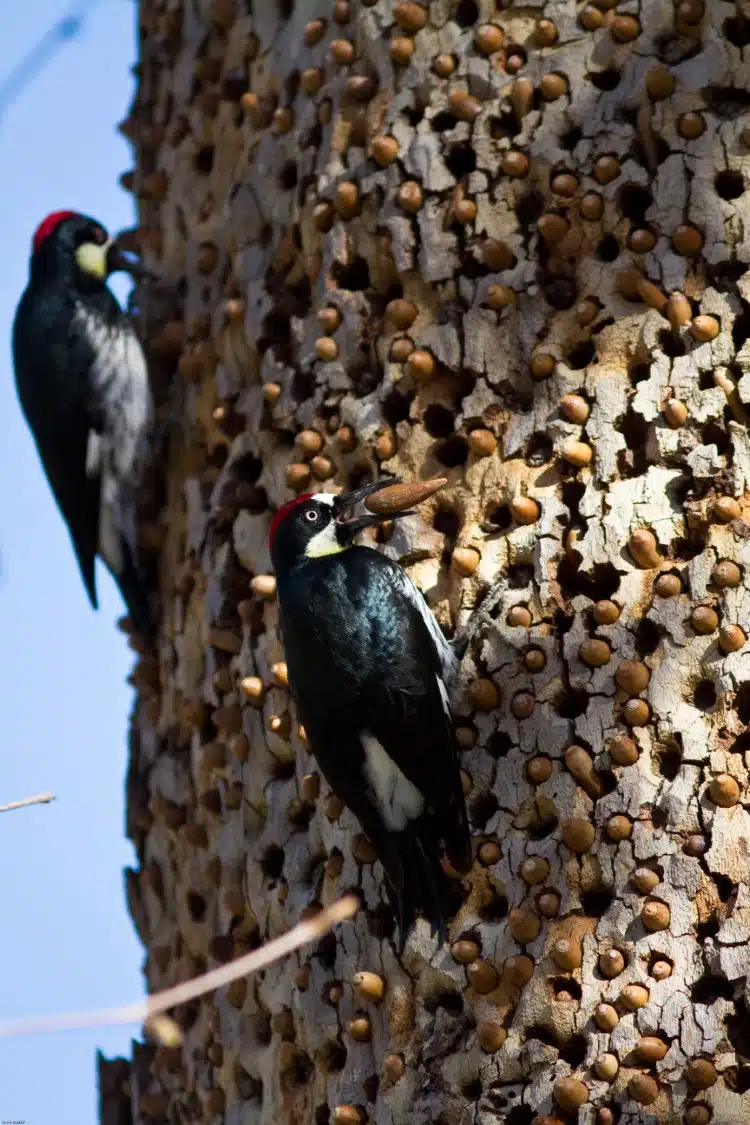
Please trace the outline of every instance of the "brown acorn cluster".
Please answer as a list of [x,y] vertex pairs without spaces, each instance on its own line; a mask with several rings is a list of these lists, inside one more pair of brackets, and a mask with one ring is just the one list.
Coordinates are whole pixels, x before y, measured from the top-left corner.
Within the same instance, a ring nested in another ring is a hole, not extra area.
[[[182,1045],[137,1044],[132,1060],[101,1060],[102,1122],[297,1121],[359,1125],[378,1119],[440,1121],[489,1114],[517,1125],[613,1124],[621,1118],[695,1124],[750,1118],[747,1019],[748,868],[750,468],[747,359],[750,313],[743,234],[750,147],[742,89],[750,23],[736,6],[704,0],[660,0],[640,6],[608,0],[529,6],[490,0],[207,1],[199,5],[140,0],[138,90],[121,132],[134,144],[134,169],[121,179],[138,203],[138,226],[121,239],[161,279],[140,290],[135,322],[147,347],[165,442],[155,453],[141,533],[162,601],[158,655],[139,653],[128,787],[128,831],[139,861],[127,874],[128,904],[146,952],[147,987],[157,990],[240,955],[355,887],[364,905],[353,923],[258,979],[241,980],[176,1014]],[[297,492],[347,489],[387,473],[418,487],[443,479],[412,518],[382,525],[371,542],[406,564],[447,632],[473,624],[456,703],[457,736],[476,857],[444,949],[435,951],[421,930],[400,964],[372,845],[320,775],[292,707],[266,536],[274,510]]]

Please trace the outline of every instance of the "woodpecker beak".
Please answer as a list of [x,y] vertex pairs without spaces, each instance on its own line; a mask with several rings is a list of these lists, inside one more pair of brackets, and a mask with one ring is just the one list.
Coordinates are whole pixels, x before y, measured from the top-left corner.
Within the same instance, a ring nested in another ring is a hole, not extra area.
[[127,272],[136,280],[154,279],[154,275],[135,259],[126,255],[116,242],[111,242],[106,251],[106,265],[108,274],[116,272]]
[[370,496],[384,488],[401,483],[401,478],[394,476],[385,478],[349,493],[339,494],[334,501],[336,527],[341,536],[350,542],[358,533],[367,528],[388,521],[414,514],[412,510],[384,515],[369,513],[358,516],[353,515],[354,508]]

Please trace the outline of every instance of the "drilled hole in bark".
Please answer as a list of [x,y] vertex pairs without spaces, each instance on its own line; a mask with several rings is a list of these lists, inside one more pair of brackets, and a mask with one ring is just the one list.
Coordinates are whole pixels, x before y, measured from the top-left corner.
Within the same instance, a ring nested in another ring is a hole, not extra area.
[[462,1014],[464,1007],[462,994],[458,991],[451,989],[444,989],[424,998],[424,1005],[425,1009],[429,1014],[434,1015],[441,1008],[454,1015],[458,1015]]
[[199,923],[204,919],[206,912],[206,903],[204,897],[195,892],[188,892],[186,899],[187,908],[191,918],[194,922]]
[[339,1040],[330,1040],[322,1048],[319,1055],[320,1060],[323,1070],[329,1073],[337,1073],[344,1069],[346,1063],[347,1051],[344,1043]]
[[531,585],[533,578],[533,569],[530,565],[521,563],[509,565],[507,572],[507,581],[509,589],[524,589]]
[[498,801],[494,794],[488,791],[479,795],[473,802],[471,806],[471,819],[474,825],[480,829],[484,829],[487,824],[496,813],[499,807]]
[[215,150],[213,146],[205,146],[199,150],[194,159],[194,164],[197,174],[202,175],[209,175],[213,167]]
[[750,731],[745,731],[736,739],[729,749],[734,753],[743,753],[750,750]]
[[552,978],[551,982],[554,995],[557,999],[561,994],[568,994],[573,1000],[580,1001],[582,993],[580,984],[572,977],[560,977]]
[[529,467],[538,467],[549,462],[553,456],[553,445],[547,436],[543,434],[533,434],[527,445],[524,459]]
[[732,1046],[739,1055],[745,1058],[750,1058],[750,1012],[744,998],[740,996],[735,999],[734,1004],[735,1011],[726,1020],[727,1035]]
[[605,262],[611,262],[615,260],[619,257],[621,249],[617,237],[612,233],[606,233],[599,242],[596,248],[596,255],[599,260]]
[[557,697],[555,704],[556,711],[562,718],[569,719],[574,719],[584,714],[588,708],[589,700],[589,696],[583,689],[571,689]]
[[583,136],[582,129],[577,126],[573,126],[565,133],[560,137],[559,142],[561,148],[567,151],[573,151],[577,145],[581,140]]
[[588,917],[602,917],[610,907],[614,897],[611,891],[605,888],[584,891],[581,896],[581,902],[583,909],[584,915]]
[[369,912],[368,911],[367,918],[368,929],[373,936],[381,940],[391,938],[395,931],[396,927],[396,921],[391,907],[386,903],[380,903]]
[[509,106],[505,106],[498,115],[490,118],[488,129],[490,138],[494,140],[511,139],[519,133],[521,128],[518,117],[514,110]]
[[462,1083],[461,1088],[462,1095],[469,1101],[474,1102],[478,1100],[482,1094],[482,1083],[480,1077],[476,1077]]
[[697,924],[696,929],[696,936],[700,944],[710,938],[715,938],[720,930],[721,922],[714,909],[707,919]]
[[[726,200],[733,200],[738,198],[744,194],[745,188],[744,179],[740,170],[734,170],[726,169],[717,174],[714,181],[715,190],[720,197]],[[750,28],[750,21],[748,25]]]
[[469,27],[473,25],[479,17],[479,9],[475,0],[459,0],[455,12],[454,19],[457,24],[462,27]]
[[684,339],[668,329],[664,329],[659,332],[659,346],[666,356],[670,358],[677,358],[685,355],[687,351],[687,345]]
[[[263,1085],[262,1080],[251,1075],[247,1071],[240,1063],[236,1063],[234,1069],[234,1079],[239,1097],[243,1100],[248,1101],[253,1100],[262,1102],[263,1094]],[[326,1125],[326,1122],[320,1122],[320,1125]]]
[[734,995],[734,985],[724,977],[707,973],[699,978],[691,987],[690,996],[693,1003],[712,1005],[719,999],[732,1000]]
[[272,779],[276,781],[285,781],[291,779],[295,773],[295,764],[294,760],[285,760],[275,758],[271,764],[270,771]]
[[731,464],[731,435],[724,427],[715,422],[710,422],[701,429],[701,438],[704,445],[715,445],[719,454],[727,457],[728,464]]
[[750,335],[750,303],[742,300],[742,307],[741,311],[734,319],[731,330],[734,346],[737,351],[741,348]]
[[610,600],[620,585],[620,576],[612,564],[595,564],[592,572],[585,572],[580,570],[579,556],[575,559],[566,556],[560,563],[558,569],[558,581],[565,598],[572,598],[578,595],[584,595],[593,601]]
[[551,810],[546,808],[537,810],[538,816],[535,822],[531,823],[528,829],[529,838],[533,840],[540,840],[546,838],[551,835],[556,831],[559,821],[558,816]]
[[486,747],[487,752],[495,759],[504,758],[513,747],[514,743],[510,736],[506,733],[502,731],[495,731],[491,736]]
[[467,440],[462,435],[455,435],[441,443],[435,451],[435,459],[446,468],[454,468],[464,464],[468,460],[469,448]]
[[646,444],[649,431],[649,425],[640,414],[629,408],[626,414],[619,421],[619,427],[626,444],[626,450],[618,450],[618,467],[623,477],[630,478],[643,475],[647,471],[648,461],[646,453]]
[[328,1125],[330,1118],[330,1107],[327,1105],[320,1105],[315,1107],[313,1116],[315,1125]]
[[554,1030],[543,1025],[534,1025],[527,1030],[526,1037],[526,1042],[532,1040],[536,1040],[554,1048],[558,1050],[558,1036]]
[[682,757],[681,752],[677,749],[668,749],[662,751],[657,755],[656,764],[660,775],[670,781],[676,778],[680,770],[682,762]]
[[534,1119],[535,1115],[535,1111],[528,1106],[524,1105],[520,1105],[512,1108],[505,1116],[505,1125],[530,1125]]
[[576,1069],[582,1065],[586,1056],[587,1050],[587,1040],[583,1035],[575,1034],[560,1048],[559,1055],[560,1059],[568,1063],[572,1069]]
[[334,262],[331,268],[331,278],[335,286],[341,289],[352,291],[363,291],[369,288],[371,284],[369,267],[367,261],[362,257],[355,257],[350,264]]
[[657,59],[669,65],[674,65],[693,57],[702,50],[703,46],[699,38],[668,34],[656,38],[655,43]]
[[453,146],[444,158],[446,166],[457,181],[475,171],[477,162],[476,153],[471,145],[467,143],[463,143]]
[[558,278],[548,282],[545,287],[545,294],[547,302],[557,311],[563,311],[571,308],[576,302],[578,295],[577,287],[574,281],[568,278]]
[[693,704],[699,710],[705,712],[710,710],[716,705],[717,697],[716,686],[712,680],[703,679],[699,681],[695,688],[693,695]]
[[724,903],[727,903],[735,892],[735,886],[731,879],[721,873],[712,873],[712,877],[718,892],[720,900]]
[[489,900],[481,904],[477,912],[481,921],[488,923],[496,923],[507,917],[509,906],[507,898],[502,894],[495,892]]
[[741,15],[734,17],[730,17],[725,20],[722,26],[723,33],[730,43],[736,47],[741,48],[750,45],[750,20],[746,17]]
[[397,390],[392,390],[383,402],[382,409],[384,419],[393,429],[400,422],[408,419],[411,405],[414,395],[403,393]]
[[639,622],[635,632],[635,644],[637,655],[642,659],[654,653],[659,647],[661,636],[658,626],[654,622],[647,618],[643,618]]
[[297,186],[298,180],[298,169],[295,163],[290,161],[285,164],[280,171],[279,176],[279,185],[282,191],[292,190]]
[[588,72],[585,77],[590,81],[595,88],[603,92],[612,90],[616,88],[621,80],[621,76],[620,72],[614,69],[607,69],[597,72]]
[[486,516],[486,521],[488,525],[488,531],[503,531],[510,527],[513,521],[512,513],[507,505],[493,505],[488,510]]
[[743,1094],[750,1090],[750,1066],[744,1066],[739,1068],[731,1067],[724,1071],[723,1075],[725,1082],[729,1089],[738,1094]]
[[261,860],[261,868],[266,878],[272,879],[276,879],[280,877],[282,873],[284,864],[284,853],[282,848],[277,845],[272,844],[267,847]]
[[750,104],[750,90],[731,86],[719,86],[711,85],[703,88],[702,93],[705,101],[719,116],[730,119],[744,114]]
[[645,222],[645,214],[653,202],[652,194],[647,188],[641,185],[629,183],[624,185],[618,193],[618,204],[622,214],[632,222],[634,226],[641,227]]
[[425,429],[430,436],[436,438],[446,438],[454,432],[455,419],[453,413],[445,407],[434,402],[426,408],[423,418]]
[[750,725],[750,682],[745,682],[740,685],[735,697],[734,706],[740,720],[745,725]]
[[580,370],[592,363],[596,355],[596,347],[592,341],[586,340],[576,345],[568,354],[566,358],[566,362],[569,367],[574,370]]
[[431,120],[431,126],[434,132],[444,132],[452,130],[457,125],[457,117],[446,111],[436,114]]
[[518,221],[521,226],[527,228],[537,221],[543,213],[545,208],[544,196],[536,189],[532,188],[525,191],[516,204],[515,208]]

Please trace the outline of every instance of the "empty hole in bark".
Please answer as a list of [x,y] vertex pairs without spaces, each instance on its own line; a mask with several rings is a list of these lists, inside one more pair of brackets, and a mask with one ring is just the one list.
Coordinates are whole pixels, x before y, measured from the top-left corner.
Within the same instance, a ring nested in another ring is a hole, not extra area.
[[455,541],[458,535],[460,524],[460,519],[458,513],[454,510],[446,507],[442,507],[437,510],[433,520],[433,528],[437,531],[445,536],[448,541]]
[[709,422],[701,429],[701,438],[704,445],[715,445],[719,454],[727,457],[728,465],[732,463],[731,452],[732,454],[731,436],[729,431],[715,422]]
[[465,1081],[461,1085],[461,1093],[468,1101],[475,1102],[482,1096],[482,1083],[480,1077],[476,1077]]
[[609,232],[602,237],[596,248],[596,255],[599,260],[605,262],[611,262],[617,259],[620,255],[621,249],[618,239],[613,233]]
[[536,818],[530,825],[528,829],[529,838],[533,840],[538,840],[546,838],[554,833],[559,823],[559,819],[550,802],[541,807],[537,804],[536,814]]
[[498,115],[490,118],[489,123],[489,135],[492,140],[510,139],[516,136],[520,131],[521,127],[518,117],[512,107],[507,106],[502,109]]
[[622,214],[635,225],[640,226],[644,225],[646,212],[653,202],[653,197],[648,188],[638,184],[631,183],[623,185],[618,194],[618,204]]
[[716,705],[717,697],[717,691],[713,680],[703,679],[699,681],[694,690],[693,697],[693,704],[699,710],[704,712],[708,711]]
[[502,731],[495,731],[491,736],[486,747],[487,752],[495,759],[499,759],[505,757],[512,748],[514,744],[512,738],[506,733]]
[[372,368],[367,359],[363,357],[359,360],[352,361],[349,365],[348,373],[353,385],[354,392],[358,396],[363,397],[373,393],[379,386],[381,379],[380,374]]
[[378,1075],[372,1075],[363,1081],[363,1091],[368,1102],[372,1104],[376,1101],[378,1094],[380,1081]]
[[741,722],[745,725],[750,725],[750,682],[745,682],[740,685],[735,697],[734,705]]
[[315,1068],[312,1060],[308,1054],[299,1047],[295,1047],[290,1054],[286,1068],[280,1072],[281,1089],[306,1085],[313,1076]]
[[535,1111],[528,1106],[524,1105],[519,1105],[511,1108],[509,1112],[504,1116],[505,1125],[530,1125],[534,1119],[535,1115]]
[[192,920],[197,923],[201,922],[204,918],[206,913],[206,903],[204,898],[200,894],[190,891],[186,897],[186,903],[188,911]]
[[381,940],[391,938],[396,928],[396,924],[392,909],[387,903],[379,903],[372,911],[368,912],[367,917],[368,928],[373,936]]
[[572,977],[565,977],[561,976],[552,978],[551,983],[555,997],[559,998],[561,993],[566,993],[574,1000],[580,1000],[582,992],[580,984]]
[[394,389],[390,393],[383,402],[382,407],[382,411],[384,419],[391,427],[395,427],[400,421],[406,421],[409,417],[411,404],[414,396],[413,394],[406,394]]
[[745,731],[734,741],[729,750],[734,753],[743,753],[750,750],[750,731]]
[[[659,60],[669,65],[674,65],[693,57],[704,48],[699,37],[690,37],[673,34],[666,34],[655,38],[656,55]],[[707,91],[703,90],[704,98]]]
[[687,345],[684,339],[668,329],[664,329],[659,332],[659,346],[666,356],[670,358],[677,358],[685,355],[687,351]]
[[741,312],[736,316],[733,322],[731,332],[735,350],[739,350],[750,336],[750,305],[747,301],[741,300],[742,307]]
[[518,221],[522,227],[527,228],[537,221],[543,213],[545,208],[545,202],[544,197],[540,191],[534,188],[530,188],[523,193],[517,202],[515,208]]
[[649,430],[648,424],[642,415],[630,407],[624,416],[619,420],[618,427],[625,441],[627,448],[631,455],[630,460],[632,467],[631,472],[624,475],[636,476],[641,475],[647,470],[646,446]]
[[656,762],[658,770],[661,776],[670,781],[676,778],[680,770],[682,762],[682,755],[679,749],[675,748],[670,748],[662,751],[658,754]]
[[455,12],[454,19],[457,24],[462,27],[469,27],[473,25],[479,17],[479,9],[475,0],[459,0]]
[[351,291],[362,291],[368,289],[371,284],[369,267],[367,261],[362,257],[356,257],[348,264],[334,262],[331,268],[331,278],[336,287]]
[[750,1058],[750,1012],[744,998],[740,996],[734,1000],[734,1013],[728,1016],[726,1022],[727,1034],[730,1042],[737,1054],[745,1058]]
[[[336,936],[332,932],[323,936],[318,943],[315,955],[320,964],[325,967],[332,970],[335,964],[337,947]],[[314,905],[319,909],[320,903],[316,901],[309,905]]]
[[724,1071],[723,1075],[725,1082],[729,1089],[738,1094],[743,1094],[750,1090],[750,1066],[737,1067],[731,1067]]
[[577,126],[573,126],[559,138],[559,143],[561,148],[568,151],[573,151],[577,145],[581,140],[583,136],[582,129]]
[[736,86],[722,86],[710,85],[703,88],[701,92],[707,105],[715,111],[719,116],[730,119],[744,114],[750,104],[750,91]]
[[602,917],[610,907],[614,897],[610,889],[604,888],[585,891],[581,894],[581,902],[583,909],[584,915],[588,917]]
[[534,1025],[527,1030],[526,1037],[526,1042],[532,1040],[536,1040],[554,1048],[559,1050],[559,1042],[557,1034],[554,1030],[543,1025]]
[[658,805],[654,805],[652,809],[652,818],[653,828],[662,829],[667,827],[669,820],[669,813],[667,809]]
[[471,145],[467,143],[461,143],[453,146],[444,158],[446,166],[457,181],[475,171],[477,162],[476,153]]
[[574,370],[580,370],[592,363],[596,355],[596,348],[594,343],[590,339],[579,343],[570,351],[566,357],[566,362],[569,367]]
[[261,860],[261,868],[266,878],[275,879],[279,878],[282,874],[284,863],[284,853],[282,848],[274,844],[270,844],[266,849]]
[[562,718],[569,719],[573,719],[579,717],[585,713],[588,707],[589,701],[589,696],[584,690],[571,688],[562,694],[556,699],[555,706],[557,712]]
[[538,467],[549,462],[552,458],[554,452],[552,443],[546,435],[542,434],[533,434],[527,443],[525,455],[524,459],[529,467]]
[[496,892],[486,901],[482,902],[477,911],[480,920],[487,923],[496,923],[507,917],[509,906],[508,900],[503,893]]
[[641,618],[635,631],[635,644],[637,655],[642,659],[656,651],[660,645],[661,635],[658,626],[648,618]]
[[[262,1102],[263,1094],[263,1085],[262,1080],[251,1075],[247,1071],[240,1063],[236,1063],[234,1069],[234,1079],[238,1094],[241,1099],[247,1101],[254,1100]],[[325,1122],[320,1122],[320,1125],[325,1125]]]
[[315,1125],[327,1125],[330,1120],[330,1107],[326,1104],[315,1106],[313,1117]]
[[712,1005],[719,999],[733,1000],[734,994],[734,984],[722,976],[705,973],[691,986],[690,996],[693,1003]]
[[716,910],[713,910],[709,916],[704,920],[698,923],[696,927],[696,935],[700,944],[709,938],[715,938],[719,931],[721,925],[721,921],[717,915]]
[[469,448],[466,438],[460,435],[454,435],[441,443],[435,451],[435,459],[446,468],[454,468],[464,464],[468,458]]
[[446,111],[436,114],[431,120],[431,126],[433,131],[440,132],[450,131],[457,125],[457,117]]
[[555,278],[545,283],[545,294],[547,302],[557,311],[563,311],[572,308],[578,298],[578,291],[575,281],[569,278]]
[[[714,181],[715,190],[720,197],[726,200],[733,200],[738,198],[744,193],[745,189],[744,179],[741,172],[737,170],[726,169],[717,174]],[[750,21],[747,26],[750,27]]]
[[434,1015],[441,1008],[454,1015],[462,1014],[464,1007],[463,998],[461,992],[453,989],[442,989],[432,994],[424,997],[424,1007],[429,1014]]
[[750,45],[750,20],[744,15],[734,17],[730,17],[725,20],[722,26],[723,33],[730,43],[736,47],[740,48]]
[[479,795],[472,803],[471,808],[471,817],[472,821],[477,828],[484,829],[487,824],[496,813],[499,807],[498,801],[494,794],[488,791]]
[[213,146],[205,146],[198,151],[195,157],[194,164],[196,172],[200,175],[209,175],[213,167],[215,150]]
[[597,563],[591,572],[580,571],[580,556],[573,558],[566,556],[560,563],[558,569],[558,581],[565,598],[572,598],[580,594],[588,597],[593,601],[610,600],[619,587],[621,577],[611,563]]
[[587,1050],[587,1040],[583,1035],[577,1034],[573,1034],[565,1044],[560,1047],[559,1058],[568,1063],[572,1069],[576,1069],[582,1065],[586,1056]]
[[437,403],[432,403],[426,408],[423,418],[425,429],[430,436],[436,438],[446,438],[454,432],[455,420],[453,413],[445,407]]
[[347,1051],[344,1043],[339,1040],[329,1040],[323,1047],[320,1052],[320,1061],[324,1071],[331,1073],[339,1072],[344,1069],[346,1063]]
[[532,566],[522,563],[508,565],[507,574],[507,581],[509,589],[524,589],[533,583],[533,570]]
[[513,521],[512,515],[508,506],[496,504],[487,509],[486,520],[493,531],[503,531],[510,527]]
[[279,184],[282,190],[292,190],[297,186],[298,178],[298,171],[296,163],[289,161],[281,169],[279,175]]
[[586,78],[590,81],[595,88],[601,91],[610,91],[616,88],[621,79],[621,75],[619,71],[611,68],[596,72],[590,72],[586,74]]
[[277,781],[283,781],[291,779],[295,773],[295,763],[293,759],[288,761],[281,759],[275,758],[272,763],[270,768],[271,778]]

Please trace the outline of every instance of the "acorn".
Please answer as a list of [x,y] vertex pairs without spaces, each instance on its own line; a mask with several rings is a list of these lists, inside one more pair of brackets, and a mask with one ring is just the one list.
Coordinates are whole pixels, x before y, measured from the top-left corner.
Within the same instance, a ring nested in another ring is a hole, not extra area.
[[541,915],[546,918],[554,918],[559,914],[560,900],[559,894],[555,891],[546,891],[539,895],[537,902],[537,906]]
[[589,851],[593,845],[595,838],[595,829],[593,823],[585,818],[577,817],[563,819],[560,824],[563,840],[571,851],[578,854],[582,854]]
[[523,880],[528,884],[532,886],[538,885],[544,883],[550,875],[550,866],[548,861],[542,857],[529,857],[521,863],[520,873]]
[[599,1029],[606,1032],[610,1032],[616,1027],[619,1022],[619,1016],[616,1010],[612,1005],[605,1003],[599,1003],[594,1010],[594,1019]]
[[712,571],[712,579],[715,585],[721,589],[738,587],[742,579],[742,572],[739,566],[731,560],[722,560],[715,565]]
[[633,828],[632,823],[628,817],[624,815],[618,814],[609,818],[606,825],[606,830],[608,838],[614,842],[620,842],[630,838]]
[[566,1112],[573,1113],[588,1101],[589,1093],[587,1086],[581,1081],[569,1076],[556,1079],[553,1088],[553,1096],[558,1105]]
[[375,973],[367,971],[361,971],[356,973],[352,979],[352,985],[356,992],[364,999],[376,1004],[382,1000],[384,993],[385,985],[382,977]]
[[468,436],[468,440],[470,451],[476,456],[488,456],[494,453],[497,447],[497,440],[491,431],[484,429],[473,429]]
[[425,501],[448,483],[447,478],[441,477],[423,481],[405,482],[399,482],[381,489],[374,493],[365,500],[365,507],[371,512],[378,515],[391,516],[406,510]]
[[660,932],[668,929],[671,918],[671,914],[668,905],[660,900],[650,899],[644,904],[641,917],[643,922],[644,928],[650,932]]
[[590,408],[588,403],[585,399],[578,395],[572,394],[567,394],[560,401],[559,407],[561,412],[568,421],[580,425],[585,425],[590,413]]
[[740,519],[742,510],[739,503],[735,498],[728,496],[723,496],[718,498],[713,507],[713,513],[721,522],[726,523],[730,522],[735,519]]
[[428,18],[428,12],[426,8],[413,0],[398,0],[393,11],[395,21],[401,29],[410,34],[415,34],[426,25]]
[[719,632],[719,646],[724,653],[727,654],[738,651],[743,648],[746,642],[746,636],[742,629],[736,624],[723,625]]
[[658,566],[662,561],[655,536],[649,529],[638,529],[631,534],[628,541],[628,546],[631,556],[638,567],[642,569],[648,569]]
[[682,591],[682,582],[678,575],[671,573],[659,575],[654,585],[654,590],[657,595],[662,598],[668,598],[678,596]]
[[631,698],[625,702],[622,711],[622,715],[626,724],[632,727],[637,727],[646,725],[649,721],[650,717],[650,709],[648,703],[644,700],[635,698]]
[[533,960],[526,955],[519,955],[508,958],[505,962],[503,968],[503,977],[509,984],[522,989],[531,979],[533,975],[535,966]]
[[611,658],[612,653],[609,644],[605,641],[595,638],[587,638],[580,646],[578,652],[579,658],[585,663],[592,667],[601,667],[607,664]]
[[644,1036],[638,1040],[635,1047],[635,1051],[638,1057],[643,1060],[650,1063],[660,1061],[665,1057],[668,1051],[668,1045],[661,1039],[655,1036]]
[[714,632],[718,628],[719,620],[718,615],[712,607],[708,606],[698,606],[693,609],[691,615],[690,622],[694,631],[700,635],[708,635]]
[[648,989],[639,984],[628,984],[622,990],[620,994],[620,1001],[627,1010],[634,1011],[643,1007],[648,1003],[649,997]]
[[481,560],[480,552],[475,548],[471,547],[457,547],[453,550],[451,560],[453,569],[462,577],[469,577],[474,574]]
[[627,1087],[630,1097],[635,1101],[643,1105],[650,1105],[658,1098],[659,1086],[657,1081],[649,1075],[645,1074],[636,1074],[630,1080]]
[[479,994],[488,994],[496,988],[499,982],[499,975],[496,969],[489,961],[477,960],[468,966],[467,973],[469,983]]
[[606,979],[613,979],[622,973],[625,967],[625,961],[623,955],[619,950],[613,948],[602,952],[599,956],[598,961],[599,970]]
[[619,1068],[619,1062],[616,1056],[610,1053],[604,1053],[597,1058],[594,1064],[594,1070],[598,1077],[603,1081],[612,1082],[617,1075]]
[[462,939],[453,943],[451,947],[451,952],[453,957],[458,963],[466,965],[471,964],[479,958],[481,951],[479,943],[474,940],[466,939]]
[[552,773],[552,760],[546,756],[535,756],[529,760],[526,766],[526,772],[528,780],[534,785],[541,784],[549,779]]
[[486,1053],[494,1053],[502,1047],[507,1038],[507,1030],[497,1021],[490,1020],[480,1023],[477,1029],[477,1039],[482,1050]]
[[645,690],[650,680],[650,671],[646,665],[640,661],[634,660],[624,660],[618,667],[615,674],[615,678],[619,687],[630,694],[635,695]]
[[[637,889],[642,893],[648,894],[656,888],[661,881],[659,874],[651,868],[645,867],[641,867],[636,869],[632,876],[632,880]],[[668,910],[667,912],[667,926],[669,921]],[[652,910],[652,916],[656,916]]]
[[472,682],[469,688],[469,694],[471,703],[474,708],[479,711],[488,712],[494,709],[498,705],[500,698],[498,690],[494,683],[488,679],[481,678]]
[[582,961],[582,950],[579,942],[573,940],[562,938],[555,942],[552,948],[551,953],[552,958],[557,966],[566,971],[570,971],[580,968]]
[[740,788],[735,778],[725,773],[716,776],[710,781],[708,792],[713,803],[720,807],[727,808],[732,807],[740,801]]
[[672,398],[665,404],[663,412],[668,425],[673,429],[678,429],[682,427],[687,420],[688,414],[687,408],[684,403],[676,399]]
[[587,466],[591,461],[593,457],[593,450],[591,446],[585,443],[576,441],[565,441],[560,448],[561,455],[573,465],[579,468]]
[[515,605],[509,610],[506,619],[507,624],[512,627],[518,627],[529,628],[532,623],[532,615],[526,606],[520,605]]
[[519,944],[523,945],[535,940],[541,930],[541,923],[539,917],[526,908],[519,907],[511,909],[508,916],[508,929],[513,937]]
[[701,1091],[710,1088],[718,1081],[718,1075],[715,1065],[707,1058],[694,1058],[687,1065],[685,1072],[685,1078],[692,1089]]
[[529,497],[521,496],[512,500],[509,506],[512,516],[517,523],[524,526],[531,525],[537,522],[541,514],[539,505],[536,501]]

